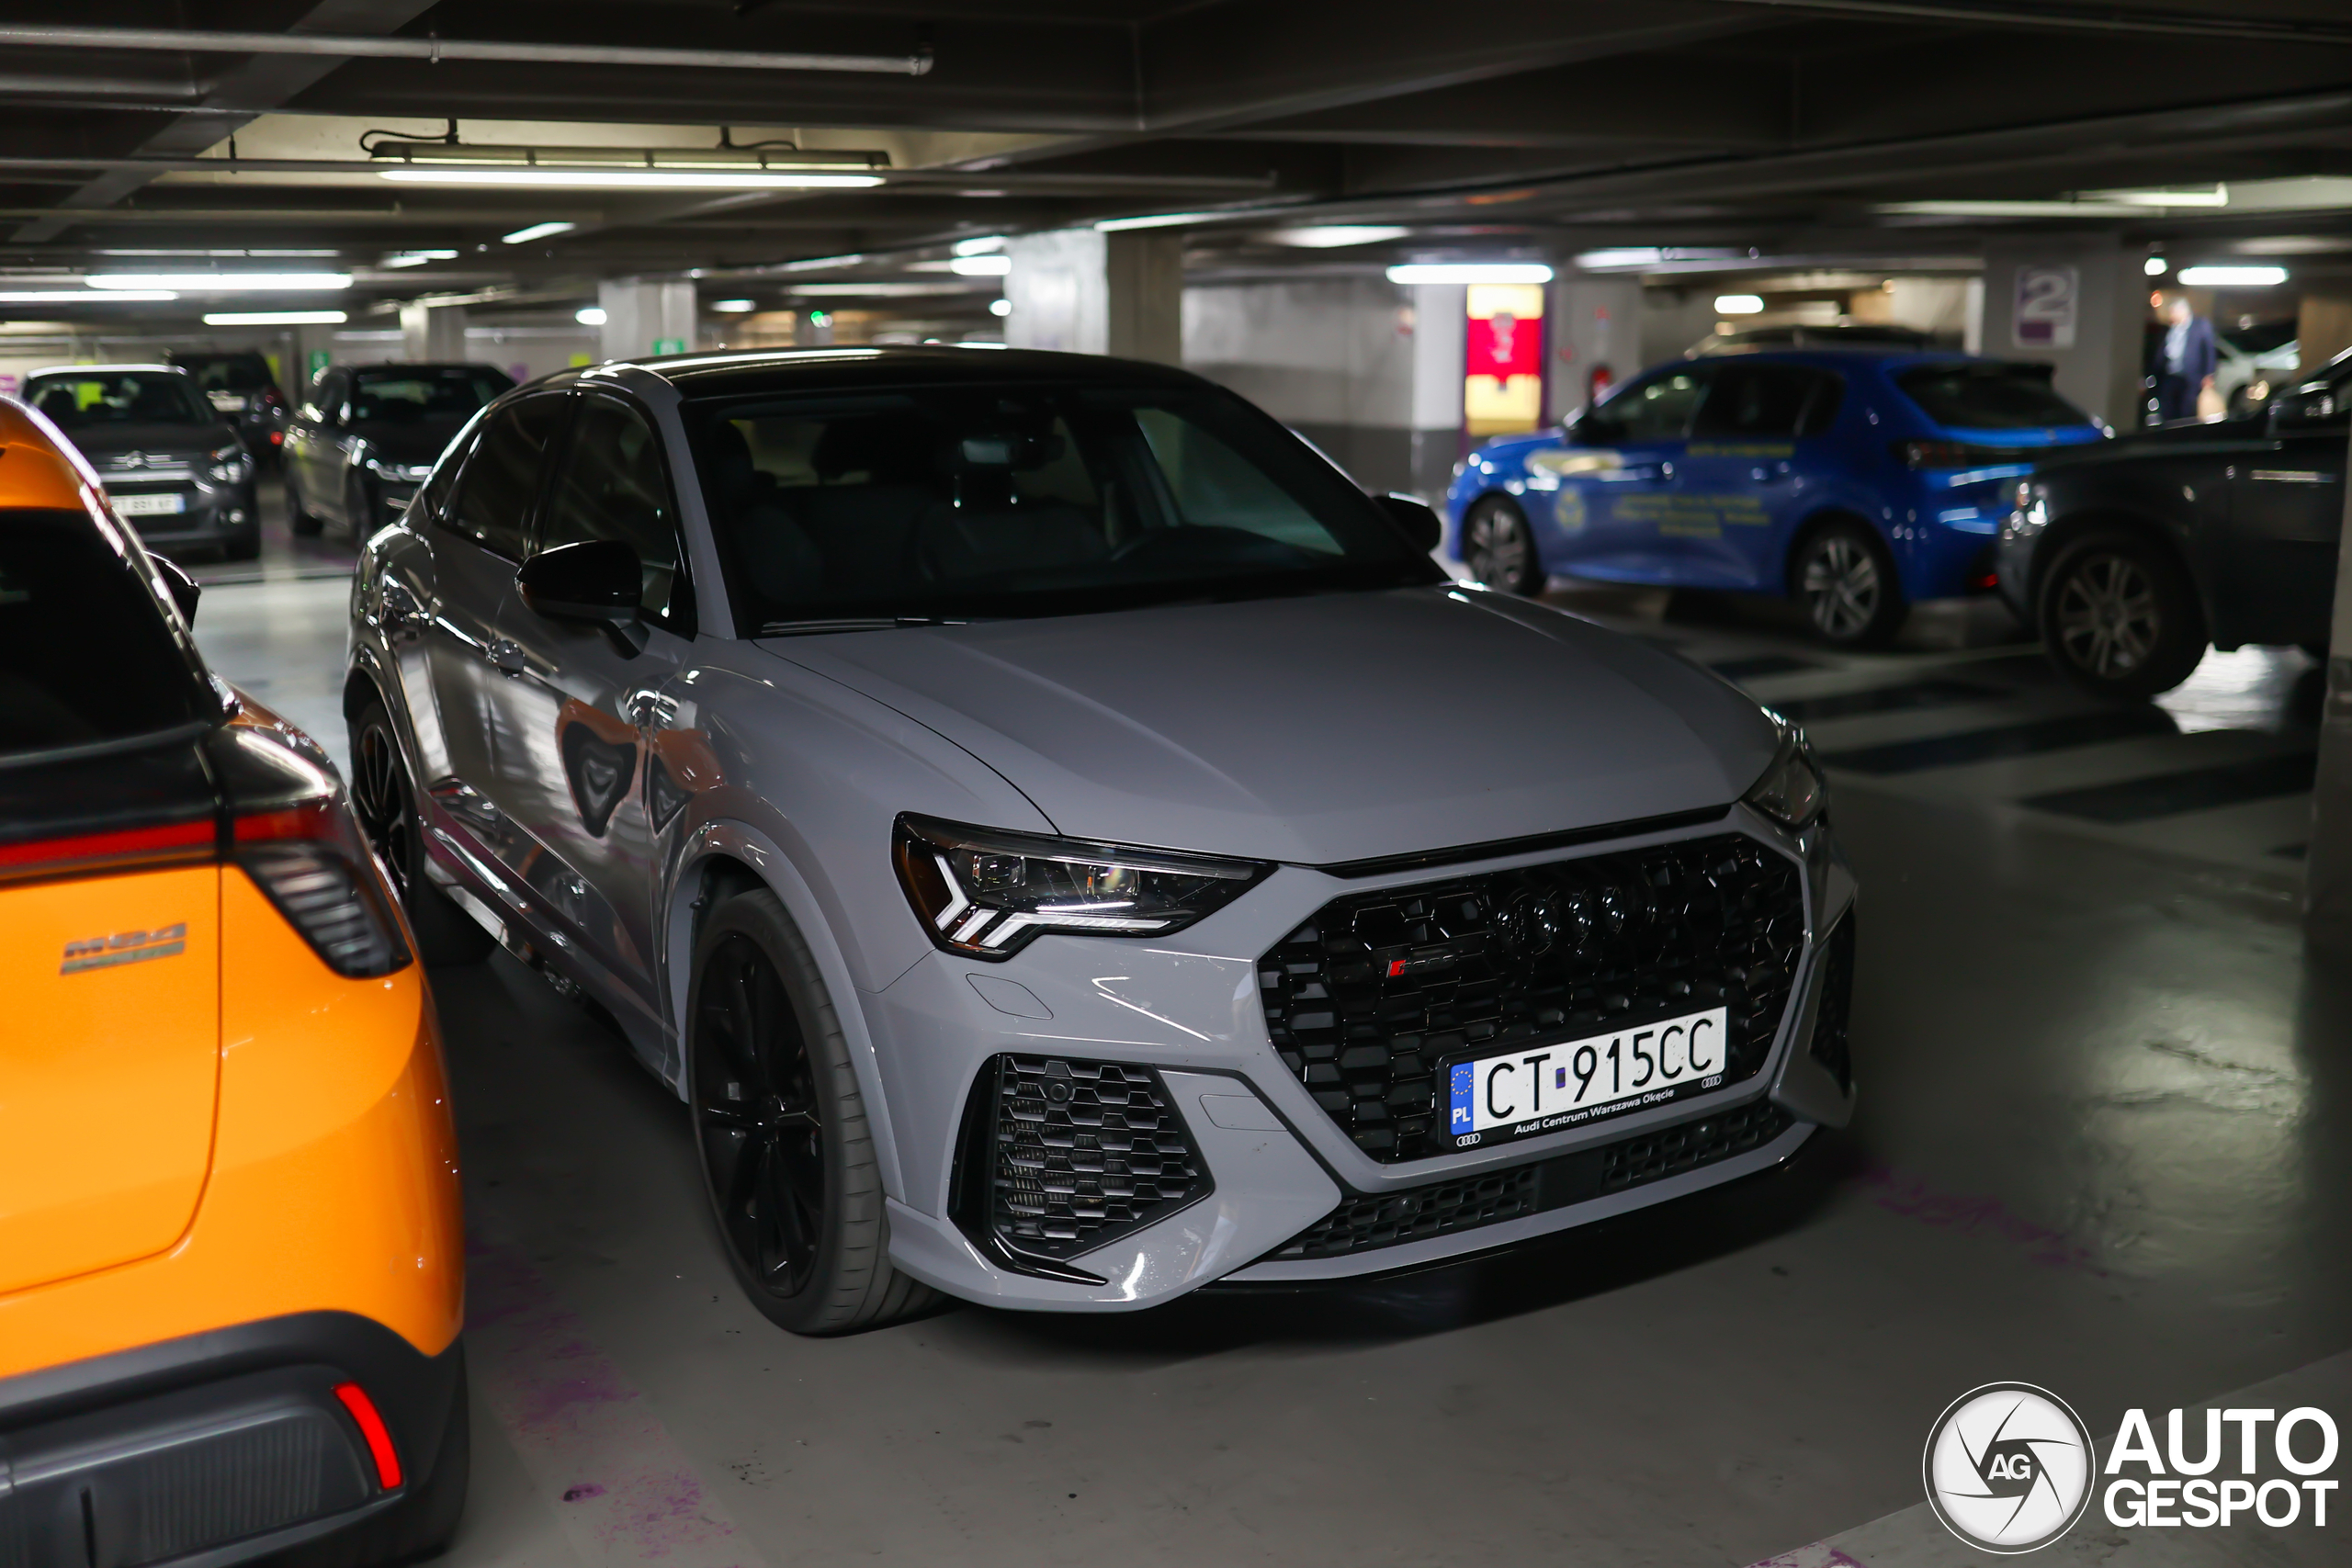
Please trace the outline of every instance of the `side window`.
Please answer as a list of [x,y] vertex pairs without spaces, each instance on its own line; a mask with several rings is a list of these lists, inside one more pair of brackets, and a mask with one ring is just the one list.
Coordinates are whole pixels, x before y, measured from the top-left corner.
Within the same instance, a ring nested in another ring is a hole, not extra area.
[[567,400],[559,395],[530,398],[492,412],[458,482],[455,502],[444,515],[444,525],[498,555],[521,560],[545,449],[560,428]]
[[468,454],[472,448],[480,422],[472,422],[445,450],[422,490],[419,503],[425,517],[437,521],[441,519],[452,489]]
[[1808,431],[1812,403],[1831,378],[1815,371],[1783,365],[1725,365],[1713,374],[1691,430],[1695,438],[1765,440],[1787,440]]
[[675,506],[657,431],[639,411],[610,398],[592,396],[582,400],[566,455],[541,524],[539,549],[591,540],[619,539],[633,546],[641,562],[644,614],[685,635],[691,635],[692,600],[682,560]]
[[1706,371],[1695,368],[1669,372],[1633,384],[1595,410],[1585,426],[1587,439],[1600,445],[1634,444],[1683,439],[1705,383]]

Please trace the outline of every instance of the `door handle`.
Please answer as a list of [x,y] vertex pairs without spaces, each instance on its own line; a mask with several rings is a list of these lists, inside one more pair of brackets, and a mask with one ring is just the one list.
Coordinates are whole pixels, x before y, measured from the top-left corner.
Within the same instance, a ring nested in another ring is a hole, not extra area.
[[525,674],[526,668],[525,651],[519,644],[501,637],[494,637],[490,645],[491,663],[504,675],[515,677]]

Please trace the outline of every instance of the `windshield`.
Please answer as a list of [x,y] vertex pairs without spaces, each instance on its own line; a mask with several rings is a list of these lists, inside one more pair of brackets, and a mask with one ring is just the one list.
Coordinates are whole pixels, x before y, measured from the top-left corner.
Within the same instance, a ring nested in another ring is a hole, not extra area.
[[220,419],[183,372],[175,369],[51,374],[32,378],[24,389],[24,400],[64,430],[119,424],[214,425]]
[[175,360],[193,376],[198,387],[207,391],[252,393],[276,385],[266,361],[257,355],[230,355],[214,356],[190,355]]
[[1209,389],[1028,385],[930,389],[825,400],[746,400],[698,407],[692,423],[707,505],[747,626],[842,619],[919,619],[1072,614],[1185,599],[1228,598],[1442,581],[1440,571],[1363,492],[1272,421],[1236,398]]
[[356,372],[350,400],[352,422],[413,423],[431,419],[465,419],[515,384],[505,375],[487,367],[402,367]]
[[2088,415],[2055,392],[2051,386],[2052,367],[2043,365],[1962,362],[1917,367],[1896,374],[1895,383],[1932,421],[1949,427],[1983,430],[2023,430],[2092,423]]

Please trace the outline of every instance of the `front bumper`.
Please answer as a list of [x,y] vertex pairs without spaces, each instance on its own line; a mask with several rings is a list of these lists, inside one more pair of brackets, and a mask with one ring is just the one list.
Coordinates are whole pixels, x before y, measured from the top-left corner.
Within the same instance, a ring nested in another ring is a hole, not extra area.
[[248,481],[206,489],[189,488],[184,491],[186,510],[173,513],[126,513],[122,517],[149,547],[165,550],[177,547],[200,547],[220,544],[252,535],[260,525],[254,483]]
[[[427,1357],[385,1326],[349,1313],[313,1312],[254,1322],[0,1380],[0,1561],[19,1568],[95,1568],[154,1563],[215,1568],[274,1555],[358,1529],[442,1482],[441,1466],[463,1464],[464,1449],[449,1436],[462,1414],[463,1356],[458,1343]],[[398,1461],[399,1484],[386,1488],[366,1436],[334,1389],[356,1382],[381,1417]]]
[[[1153,1304],[1208,1282],[1338,1279],[1490,1250],[1748,1175],[1789,1158],[1819,1124],[1843,1125],[1854,1104],[1849,1074],[1811,1050],[1838,944],[1828,940],[1854,902],[1854,882],[1824,827],[1794,836],[1736,807],[1724,819],[1697,828],[1346,882],[1313,868],[1284,866],[1248,897],[1178,937],[1154,943],[1045,937],[1008,962],[989,964],[935,953],[864,1004],[899,1153],[903,1191],[889,1203],[893,1263],[919,1279],[966,1299],[1045,1310],[1127,1310]],[[1744,833],[1799,865],[1807,939],[1762,1067],[1720,1089],[1565,1130],[1433,1157],[1381,1160],[1351,1139],[1279,1055],[1260,1001],[1259,957],[1334,897],[1732,832]],[[958,1145],[969,1145],[968,1101],[986,1067],[1001,1055],[1150,1066],[1205,1177],[1184,1205],[1041,1269],[978,1230],[957,1191]]]

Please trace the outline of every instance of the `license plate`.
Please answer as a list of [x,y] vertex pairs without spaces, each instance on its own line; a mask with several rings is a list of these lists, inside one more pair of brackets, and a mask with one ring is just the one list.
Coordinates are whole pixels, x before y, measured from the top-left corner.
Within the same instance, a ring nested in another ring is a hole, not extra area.
[[1510,1052],[1453,1062],[1446,1070],[1450,1102],[1449,1132],[1457,1147],[1575,1125],[1607,1111],[1670,1100],[1688,1089],[1714,1088],[1723,1081],[1727,1041],[1727,1008],[1716,1008],[1581,1039],[1542,1045],[1522,1045]]
[[114,509],[120,516],[175,514],[185,512],[187,498],[183,494],[174,492],[158,494],[116,495],[109,497]]

